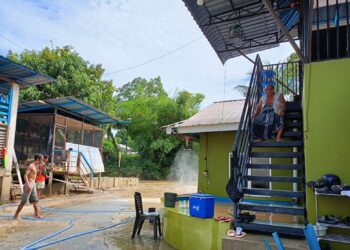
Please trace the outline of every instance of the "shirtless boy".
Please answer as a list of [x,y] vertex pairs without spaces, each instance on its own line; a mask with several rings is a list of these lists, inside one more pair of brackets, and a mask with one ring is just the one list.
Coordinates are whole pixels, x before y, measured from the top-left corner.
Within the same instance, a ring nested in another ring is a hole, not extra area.
[[35,161],[28,166],[24,175],[25,184],[24,186],[24,190],[21,201],[13,218],[14,219],[19,219],[19,214],[22,209],[27,202],[28,204],[28,201],[33,204],[36,219],[37,218],[42,218],[42,217],[39,212],[38,201],[38,200],[35,181],[38,171],[38,169],[42,163],[42,156],[40,155],[35,155],[34,160]]

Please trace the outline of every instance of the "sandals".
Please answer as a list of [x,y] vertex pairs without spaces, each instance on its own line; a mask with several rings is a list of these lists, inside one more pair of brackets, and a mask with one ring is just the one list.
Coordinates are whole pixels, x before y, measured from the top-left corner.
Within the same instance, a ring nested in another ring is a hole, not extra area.
[[242,238],[246,236],[247,234],[241,230],[243,229],[239,227],[238,228],[237,226],[236,231],[232,229],[229,229],[227,232],[227,236],[231,237]]
[[232,222],[234,221],[232,217],[220,216],[217,217],[213,220],[217,221]]
[[255,218],[255,215],[252,215],[248,213],[240,213],[237,217],[236,221],[240,223],[248,223],[252,222]]
[[342,222],[348,226],[350,226],[350,216],[349,216],[345,218],[344,218]]
[[325,215],[321,217],[317,220],[321,223],[330,224],[334,224],[332,225],[340,223],[343,221],[341,218],[342,217],[330,215]]

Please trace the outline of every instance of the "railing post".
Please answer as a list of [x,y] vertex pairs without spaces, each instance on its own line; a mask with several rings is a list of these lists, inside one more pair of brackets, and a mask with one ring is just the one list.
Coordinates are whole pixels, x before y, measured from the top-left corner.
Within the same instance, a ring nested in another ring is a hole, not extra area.
[[77,159],[77,169],[78,173],[83,174],[85,173],[81,173],[81,166],[80,168],[81,160],[81,156],[80,152],[78,152]]

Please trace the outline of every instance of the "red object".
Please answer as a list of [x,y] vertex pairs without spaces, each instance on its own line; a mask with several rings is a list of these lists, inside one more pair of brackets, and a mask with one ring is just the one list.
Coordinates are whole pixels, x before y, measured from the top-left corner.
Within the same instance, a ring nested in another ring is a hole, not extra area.
[[6,149],[4,146],[1,151],[2,156],[3,160],[5,158],[7,151],[6,153]]
[[45,169],[45,168],[42,164],[41,166],[39,166],[38,170],[39,172],[39,167],[42,172],[42,173],[41,175],[37,175],[36,180],[34,181],[39,182],[44,182],[46,178],[47,177],[43,174]]

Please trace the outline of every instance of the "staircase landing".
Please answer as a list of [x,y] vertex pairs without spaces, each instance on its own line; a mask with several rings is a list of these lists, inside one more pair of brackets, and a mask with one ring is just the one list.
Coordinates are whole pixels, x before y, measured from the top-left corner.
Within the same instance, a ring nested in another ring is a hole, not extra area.
[[[244,238],[238,238],[225,236],[222,241],[222,250],[241,249],[248,249],[261,250],[265,250],[264,240],[268,240],[270,245],[273,249],[277,249],[277,248],[271,235],[272,234],[266,235],[250,233],[248,232]],[[280,236],[280,238],[284,246],[285,250],[305,250],[309,249],[307,245],[306,240],[300,239],[284,238]]]

